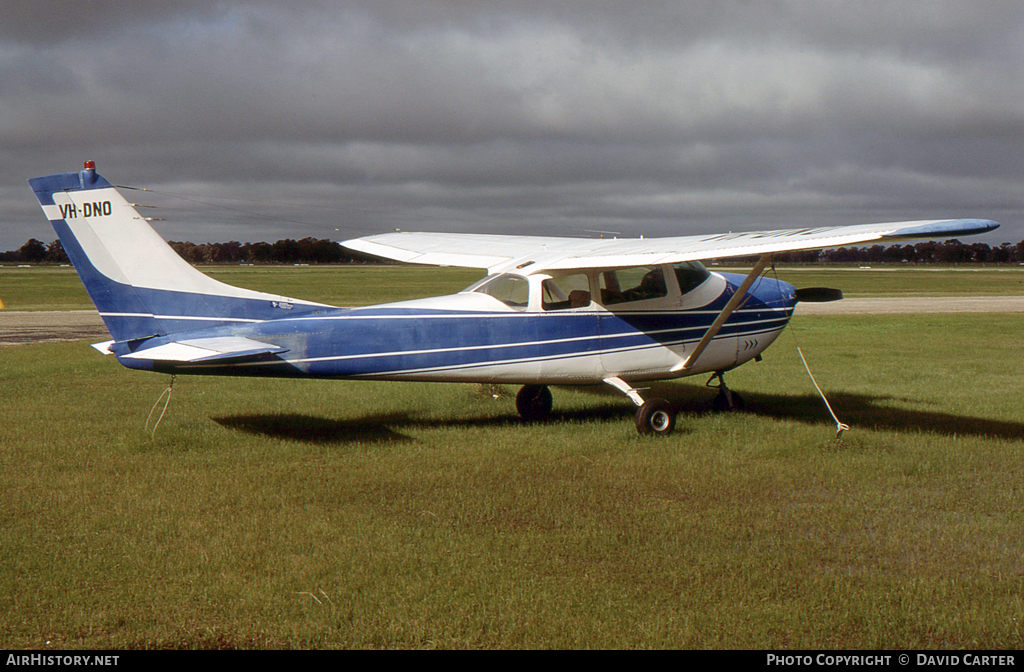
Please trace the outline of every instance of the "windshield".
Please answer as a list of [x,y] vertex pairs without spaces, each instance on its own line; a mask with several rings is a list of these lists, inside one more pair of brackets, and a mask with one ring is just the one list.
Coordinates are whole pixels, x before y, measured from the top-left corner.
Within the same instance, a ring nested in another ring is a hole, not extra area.
[[502,274],[490,278],[486,278],[471,286],[465,290],[489,295],[518,310],[526,309],[529,298],[529,284],[526,278],[512,274]]
[[710,273],[699,261],[693,261],[675,264],[673,267],[678,283],[681,295],[684,295],[700,286],[709,277]]

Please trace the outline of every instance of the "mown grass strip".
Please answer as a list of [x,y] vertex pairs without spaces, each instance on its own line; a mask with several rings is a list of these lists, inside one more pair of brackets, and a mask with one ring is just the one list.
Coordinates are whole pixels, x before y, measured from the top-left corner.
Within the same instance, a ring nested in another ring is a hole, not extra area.
[[1021,648],[1024,616],[1024,481],[1021,337],[1024,318],[1015,314],[900,317],[815,317],[794,322],[801,345],[841,419],[854,427],[840,442],[785,333],[761,363],[743,366],[728,377],[752,410],[742,415],[713,415],[702,378],[657,386],[680,410],[679,431],[666,441],[637,436],[628,400],[604,388],[556,389],[554,420],[524,427],[500,387],[412,383],[246,380],[178,377],[169,412],[153,439],[142,427],[167,378],[125,370],[80,342],[6,348],[0,370],[4,415],[0,431],[0,642],[9,648],[246,647]]

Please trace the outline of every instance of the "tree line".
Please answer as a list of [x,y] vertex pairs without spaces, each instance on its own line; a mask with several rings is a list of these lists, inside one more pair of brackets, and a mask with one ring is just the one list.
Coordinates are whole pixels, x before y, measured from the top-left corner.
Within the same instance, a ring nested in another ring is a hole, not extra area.
[[912,244],[875,245],[868,247],[844,247],[822,250],[801,251],[777,254],[776,258],[779,262],[802,263],[831,262],[836,263],[903,263],[926,264],[1018,264],[1024,262],[1024,240],[1015,244],[1006,242],[996,247],[983,243],[964,243],[954,239],[942,242],[929,241]]
[[[366,261],[368,257],[346,249],[336,242],[331,240],[307,237],[300,240],[286,239],[272,243],[260,242],[244,244],[236,241],[197,244],[186,241],[169,241],[169,245],[184,259],[192,263],[273,264],[293,264],[297,263],[324,264],[350,263],[356,261]],[[35,239],[31,239],[18,249],[0,253],[0,262],[41,263],[70,263],[59,239],[47,244]]]
[[[1004,243],[996,247],[983,243],[965,244],[956,239],[942,242],[931,241],[904,245],[876,245],[868,247],[843,247],[832,249],[777,253],[776,260],[781,263],[863,263],[964,264],[1024,264],[1024,240],[1016,244]],[[240,243],[236,241],[196,244],[189,242],[170,241],[169,245],[183,258],[191,263],[272,264],[330,264],[362,262],[374,259],[342,247],[335,241],[308,237],[300,240],[285,239],[274,242]],[[18,249],[0,253],[0,262],[37,263],[70,263],[59,239],[47,244],[33,238]]]

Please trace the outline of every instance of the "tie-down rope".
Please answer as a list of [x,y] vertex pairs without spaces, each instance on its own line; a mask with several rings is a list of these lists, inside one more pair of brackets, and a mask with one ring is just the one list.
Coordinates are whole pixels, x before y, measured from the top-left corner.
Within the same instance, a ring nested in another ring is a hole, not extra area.
[[[850,430],[850,426],[840,421],[833,410],[826,396],[816,381],[800,346],[797,338],[796,331],[791,320],[789,326],[789,330],[793,337],[796,349],[811,381],[836,424],[836,438],[839,439],[844,431]],[[778,278],[773,259],[772,268],[772,272],[775,277],[776,282],[778,283]],[[781,297],[781,287],[780,289],[780,299]]]
[[149,425],[156,408],[166,395],[166,400],[163,408],[152,429],[151,435],[151,439],[155,438],[155,434],[158,426],[162,420],[168,408],[174,383],[175,376],[172,374],[168,387],[163,391],[154,404],[147,418],[145,427],[145,431],[149,432]]

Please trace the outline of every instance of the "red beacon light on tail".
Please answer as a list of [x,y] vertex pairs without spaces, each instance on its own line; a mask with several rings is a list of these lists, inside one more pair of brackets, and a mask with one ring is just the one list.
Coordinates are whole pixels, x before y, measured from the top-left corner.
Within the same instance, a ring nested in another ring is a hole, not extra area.
[[95,161],[89,160],[84,162],[84,169],[81,171],[80,176],[81,183],[83,188],[89,185],[95,184],[97,180],[97,174],[95,168]]

